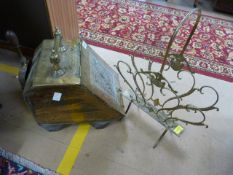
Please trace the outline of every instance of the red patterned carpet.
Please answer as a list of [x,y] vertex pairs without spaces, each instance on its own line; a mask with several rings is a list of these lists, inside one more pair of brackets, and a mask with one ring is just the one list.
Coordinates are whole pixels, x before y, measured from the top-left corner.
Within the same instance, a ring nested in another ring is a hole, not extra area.
[[[146,3],[137,1],[123,0],[77,0],[77,10],[79,17],[81,28],[81,37],[87,42],[94,45],[137,56],[154,59],[156,61],[161,61],[162,55],[172,34],[174,29],[188,12],[178,9],[165,7],[160,5]],[[209,16],[202,15],[201,21],[185,53],[187,59],[195,72],[214,77],[224,80],[233,82],[233,21],[230,21]],[[192,26],[191,22],[183,27],[172,47],[174,51],[179,51]]]

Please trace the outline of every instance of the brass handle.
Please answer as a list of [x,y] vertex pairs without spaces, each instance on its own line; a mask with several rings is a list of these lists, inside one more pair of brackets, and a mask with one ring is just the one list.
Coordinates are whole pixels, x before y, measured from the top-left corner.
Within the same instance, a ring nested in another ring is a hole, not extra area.
[[61,69],[60,64],[59,66],[61,54],[63,54],[64,50],[65,52],[66,50],[62,43],[62,36],[61,32],[59,28],[56,28],[54,34],[54,44],[53,48],[51,52],[50,58],[50,62],[52,65],[52,72],[54,77],[58,77],[63,75],[65,72],[65,71]]
[[62,35],[60,29],[56,28],[54,34],[54,48],[53,48],[56,54],[57,53],[59,52],[60,45],[61,47]]
[[181,55],[183,55],[196,29],[201,17],[201,10],[200,8],[196,8],[194,9],[188,13],[185,17],[176,28],[175,31],[174,31],[172,36],[169,41],[164,57],[162,65],[160,69],[160,71],[161,75],[163,71],[168,58],[171,47],[179,31],[183,25],[190,17],[192,15],[196,12],[197,12],[197,16],[196,19],[195,24],[194,24],[189,36],[186,41],[184,46],[180,54]]
[[59,56],[53,48],[50,58],[50,63],[51,61],[53,71],[58,71],[60,68],[59,64],[60,60]]

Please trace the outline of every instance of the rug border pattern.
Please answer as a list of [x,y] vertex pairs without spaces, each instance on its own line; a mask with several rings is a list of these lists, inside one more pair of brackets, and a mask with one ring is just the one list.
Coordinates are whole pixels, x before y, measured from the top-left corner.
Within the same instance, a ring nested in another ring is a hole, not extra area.
[[[120,52],[126,54],[132,55],[144,58],[145,59],[151,59],[157,62],[161,63],[163,56],[162,58],[163,51],[155,47],[144,44],[134,42],[135,44],[129,41],[125,40],[122,39],[118,37],[114,37],[110,35],[94,32],[85,29],[81,29],[80,31],[81,35],[81,39],[82,39],[89,44],[90,44],[108,49]],[[187,60],[190,61],[190,65],[196,73],[200,73],[200,74],[213,77],[227,81],[233,82],[233,68],[229,65],[221,64],[217,62],[198,58],[192,57],[189,55],[185,55]],[[205,65],[209,68],[201,68],[200,65]],[[112,44],[111,44],[110,40],[116,41],[116,43]],[[214,68],[216,68],[219,70],[214,70]],[[141,48],[138,50],[136,49]]]
[[2,148],[0,148],[0,156],[11,161],[21,165],[34,171],[38,173],[40,173],[44,175],[59,175],[59,174],[51,170],[44,168],[41,166],[35,163],[24,158],[10,152],[9,152]]

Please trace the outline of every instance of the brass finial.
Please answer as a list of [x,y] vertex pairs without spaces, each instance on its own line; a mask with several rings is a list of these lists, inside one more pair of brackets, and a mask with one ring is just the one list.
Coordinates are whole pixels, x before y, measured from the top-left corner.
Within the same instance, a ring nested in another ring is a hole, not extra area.
[[56,26],[54,33],[54,49],[56,53],[58,52],[62,52],[66,51],[66,48],[63,46],[62,41],[62,35],[61,30],[57,27]]

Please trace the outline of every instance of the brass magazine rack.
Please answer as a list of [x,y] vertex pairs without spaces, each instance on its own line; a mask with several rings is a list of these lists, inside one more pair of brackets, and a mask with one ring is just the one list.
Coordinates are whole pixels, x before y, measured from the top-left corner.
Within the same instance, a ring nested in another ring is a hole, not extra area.
[[[148,59],[147,68],[141,68],[136,64],[134,56],[131,56],[131,62],[130,64],[121,60],[117,63],[116,67],[120,75],[129,88],[127,91],[120,90],[122,93],[130,102],[126,111],[127,113],[132,103],[134,104],[166,128],[155,144],[153,148],[155,148],[167,132],[170,131],[179,137],[184,130],[182,123],[192,125],[209,127],[205,124],[206,116],[205,112],[212,110],[219,110],[215,105],[217,104],[219,97],[218,93],[213,87],[205,85],[200,87],[196,87],[196,83],[194,73],[184,55],[184,53],[196,29],[201,17],[201,9],[194,9],[186,15],[175,30],[171,37],[166,50],[164,56],[160,70],[157,71],[153,69],[154,62]],[[180,53],[174,53],[171,48],[173,43],[175,40],[178,33],[190,17],[194,22],[190,34],[187,38]],[[185,99],[198,92],[199,94],[204,95],[208,91],[212,91],[212,95],[215,95],[215,100],[212,104],[204,106],[196,106],[186,102]],[[192,80],[192,84],[190,88],[184,92],[180,92],[176,87],[176,83],[172,83],[168,76],[164,73],[169,70],[176,74],[176,81],[183,80],[181,75],[186,74]],[[187,119],[182,117],[177,116],[177,112],[181,111],[192,112],[196,116]],[[123,71],[123,67],[127,68],[127,72]]]

